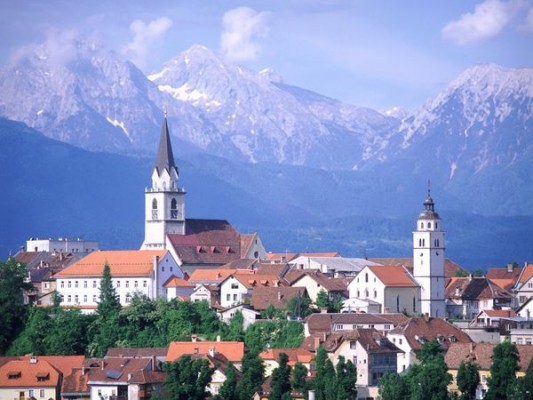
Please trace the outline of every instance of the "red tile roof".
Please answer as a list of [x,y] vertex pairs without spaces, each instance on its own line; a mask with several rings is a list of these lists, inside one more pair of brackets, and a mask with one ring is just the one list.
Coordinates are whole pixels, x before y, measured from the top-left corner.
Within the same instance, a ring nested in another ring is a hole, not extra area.
[[512,310],[485,310],[480,313],[480,314],[484,312],[486,315],[492,318],[507,318],[516,317],[517,314]]
[[317,270],[299,270],[304,272],[300,276],[292,281],[291,286],[297,286],[299,281],[305,276],[307,276],[314,280],[318,284],[328,292],[344,292],[348,290],[348,281],[343,278],[331,278],[325,275],[321,272]]
[[55,387],[59,385],[61,372],[55,368],[47,361],[37,358],[34,362],[27,359],[11,360],[0,367],[0,387]]
[[166,359],[167,362],[171,362],[177,360],[183,355],[208,354],[211,349],[215,349],[215,352],[220,353],[226,357],[230,361],[234,363],[240,363],[244,354],[244,342],[228,341],[210,341],[182,342],[175,341],[170,343],[167,354]]
[[533,264],[529,264],[523,268],[521,275],[520,273],[519,281],[518,281],[520,285],[522,285],[528,281],[532,276],[533,278]]
[[[414,266],[413,263],[413,258],[370,258],[369,261],[378,263],[382,265],[399,266],[404,266],[412,275]],[[456,276],[459,271],[464,272],[468,272],[458,264],[453,261],[449,259],[445,259],[444,266],[444,270],[445,278],[450,278]]]
[[[118,382],[127,383],[129,380],[129,374],[137,373],[143,370],[147,370],[151,369],[152,360],[145,358],[107,358],[100,362],[100,367],[92,368],[90,369],[88,382],[90,386],[92,382]],[[113,371],[113,375],[109,374]]]
[[486,277],[490,279],[503,288],[507,290],[512,289],[515,285],[522,270],[521,268],[514,268],[510,267],[496,268],[492,268],[488,269]]
[[85,257],[77,262],[59,272],[54,276],[58,278],[85,277],[101,277],[106,263],[109,265],[112,277],[126,277],[133,276],[146,277],[151,276],[155,257],[163,258],[169,253],[165,250],[129,250],[127,251],[94,251],[90,253]]
[[234,269],[225,269],[221,268],[211,269],[200,269],[198,268],[190,275],[189,282],[196,284],[207,283],[219,283],[226,279],[229,276],[233,274],[238,270]]
[[279,361],[279,357],[281,353],[285,353],[288,357],[289,365],[293,365],[297,363],[297,362],[310,364],[314,357],[314,353],[310,351],[303,348],[273,348],[275,349],[270,349],[259,354],[259,357],[264,360],[268,360]]
[[321,333],[331,333],[335,324],[358,325],[382,325],[389,324],[393,326],[407,323],[410,319],[403,314],[399,313],[392,314],[376,314],[342,313],[329,313],[325,314],[313,314],[306,318],[307,327],[310,334]]
[[171,276],[163,285],[165,287],[195,287],[195,285],[191,283],[186,280],[179,278],[175,276]]
[[260,287],[278,287],[285,284],[277,275],[273,275],[253,274],[246,272],[238,271],[232,276],[236,279],[244,286],[248,289],[254,289]]
[[[449,369],[457,370],[459,368],[461,361],[466,362],[470,360],[475,361],[481,368],[481,370],[488,371],[492,363],[492,358],[493,350],[496,344],[486,343],[452,343],[449,347],[445,355],[445,361]],[[533,357],[533,346],[529,345],[516,345],[520,358],[519,363],[520,371],[525,373]]]
[[407,270],[407,269],[401,266],[367,266],[367,268],[371,270],[384,285],[394,287],[417,287],[418,285],[412,276]]
[[90,387],[88,386],[89,374],[89,369],[76,368],[68,375],[64,377],[62,385],[62,396],[74,395],[76,394],[78,395],[83,393],[89,395],[90,393]]
[[233,260],[241,259],[241,235],[226,220],[187,219],[185,224],[186,230],[185,235],[175,234],[169,234],[168,237],[171,244],[181,260],[186,264],[225,264]]
[[290,299],[299,296],[301,297],[306,296],[306,289],[301,287],[255,287],[250,298],[250,304],[255,310],[262,311],[267,309],[271,305],[278,309],[285,309]]

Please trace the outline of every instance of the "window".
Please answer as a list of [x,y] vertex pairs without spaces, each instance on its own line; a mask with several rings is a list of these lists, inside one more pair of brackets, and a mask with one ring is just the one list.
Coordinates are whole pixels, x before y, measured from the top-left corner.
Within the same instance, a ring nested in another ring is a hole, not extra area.
[[177,219],[178,213],[177,206],[177,202],[175,198],[173,198],[171,202],[171,219]]
[[45,391],[44,389],[40,389],[39,393],[39,397],[44,398],[45,396]]
[[237,294],[233,294],[233,300],[236,301],[237,301]]
[[413,301],[412,305],[413,309],[413,313],[417,312],[416,311],[416,298],[417,297],[413,296]]
[[77,295],[75,295],[74,298],[75,303],[79,303],[79,296]]
[[97,280],[93,281],[93,288],[96,288],[97,286],[97,281],[95,281]]
[[75,281],[74,283],[74,287],[77,288],[78,288],[78,281]]
[[226,296],[226,300],[229,301],[231,300],[231,298],[230,294],[227,294]]
[[368,273],[365,273],[365,282],[368,282]]
[[391,326],[390,328],[390,325],[384,325],[384,329],[386,330],[390,330]]
[[236,283],[232,283],[231,285],[231,289],[238,289],[238,284]]
[[357,296],[355,297],[360,298],[360,292],[361,291],[357,290]]
[[355,340],[351,340],[350,343],[350,349],[356,349],[356,342]]
[[157,202],[158,201],[154,198],[152,202],[152,219],[158,219],[158,213],[157,209],[158,207]]
[[68,295],[67,298],[67,302],[70,303],[72,298],[71,295]]
[[374,289],[374,298],[377,298],[377,290]]
[[420,225],[421,229],[424,229],[424,222],[421,222],[421,227]]
[[431,227],[431,222],[428,222],[428,229],[432,228]]
[[403,341],[400,337],[399,340],[399,344],[402,345]]
[[125,287],[128,288],[129,288],[129,281],[125,281]]
[[87,295],[84,295],[83,298],[83,302],[86,303],[87,301]]
[[396,297],[396,306],[397,312],[400,312],[400,297],[398,294]]
[[33,389],[29,389],[28,394],[30,398],[34,396],[34,391]]
[[138,286],[138,282],[136,279],[134,282],[134,287],[137,288]]
[[147,282],[145,279],[143,282],[143,287],[146,288],[147,286]]
[[96,302],[97,301],[97,297],[95,293],[93,296],[93,302]]
[[125,298],[125,302],[128,303],[132,302],[131,301],[131,297],[128,293]]
[[161,268],[162,272],[164,272],[165,271],[165,267],[163,265]]
[[71,286],[71,281],[68,281],[67,286],[69,289]]
[[87,288],[88,286],[88,282],[86,281],[84,281],[84,288]]
[[60,283],[60,287],[63,288],[64,288],[64,281],[61,281]]

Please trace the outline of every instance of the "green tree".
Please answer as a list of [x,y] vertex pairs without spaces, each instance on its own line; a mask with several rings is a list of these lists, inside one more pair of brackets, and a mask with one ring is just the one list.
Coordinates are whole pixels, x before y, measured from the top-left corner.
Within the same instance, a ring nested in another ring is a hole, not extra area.
[[[331,370],[333,367],[328,364],[332,363],[328,360],[326,349],[321,345],[316,351],[315,359],[316,375],[313,384],[315,391],[315,395],[317,400],[323,400],[327,399],[327,385],[332,386],[332,382],[334,382],[335,377],[331,378]],[[333,372],[334,375],[334,369]]]
[[237,386],[239,398],[241,400],[247,400],[252,399],[254,394],[262,389],[262,385],[264,376],[264,367],[262,359],[259,357],[259,353],[257,352],[248,351],[243,358],[241,370],[243,371],[242,377]]
[[271,393],[268,400],[282,400],[287,393],[290,394],[291,390],[290,378],[291,368],[288,364],[288,357],[286,353],[280,353],[279,360],[279,366],[274,370],[272,374],[271,387]]
[[54,307],[49,329],[44,340],[44,344],[46,348],[46,354],[53,355],[80,355],[85,354],[89,341],[87,333],[91,324],[95,319],[95,315],[83,315],[79,309],[63,309]]
[[403,378],[399,375],[395,373],[386,373],[379,381],[379,398],[382,400],[401,400],[409,398],[409,390],[407,386],[407,380]]
[[115,289],[112,283],[112,278],[109,265],[106,263],[104,266],[102,277],[100,284],[100,289],[99,300],[97,306],[97,314],[105,319],[109,316],[117,313],[120,311],[121,307],[119,299]]
[[480,382],[479,369],[479,365],[471,361],[466,362],[468,363],[461,362],[458,370],[457,379],[457,385],[462,394],[461,396],[461,400],[472,400],[476,398],[476,389]]
[[516,378],[516,373],[519,369],[519,356],[517,347],[508,340],[506,340],[493,348],[492,363],[490,369],[490,376],[488,380],[488,390],[485,398],[489,400],[503,400],[507,399],[508,390],[514,385]]
[[312,313],[311,308],[310,310],[311,301],[308,296],[302,296],[298,295],[293,297],[287,302],[286,311],[288,316],[295,320],[300,320],[306,317]]
[[231,319],[230,318],[228,329],[227,340],[236,341],[244,341],[245,332],[243,328],[244,320],[243,315],[241,311],[237,311]]
[[356,367],[349,359],[347,362],[343,356],[339,356],[336,368],[336,376],[337,396],[337,400],[347,400],[355,398],[357,395],[356,380],[357,382],[357,374]]
[[533,359],[531,359],[527,370],[525,376],[517,378],[514,384],[509,387],[508,394],[508,399],[519,400],[529,400],[532,398],[533,390]]
[[9,350],[9,355],[16,355],[33,354],[42,355],[47,354],[45,340],[51,327],[52,323],[45,309],[34,307],[32,306],[29,317],[24,327],[24,329],[16,339]]
[[307,383],[306,378],[308,373],[308,369],[301,363],[297,362],[294,367],[292,371],[291,378],[291,384],[292,388],[295,392],[304,393],[307,389]]
[[184,355],[177,361],[165,364],[164,368],[167,374],[164,384],[166,392],[169,398],[175,400],[202,400],[208,398],[208,392],[206,392],[206,387],[211,380],[214,369],[210,367],[207,359],[200,359],[192,360],[190,355]]
[[13,259],[8,259],[6,262],[0,261],[0,355],[4,355],[12,342],[22,330],[26,316],[27,308],[24,304],[23,299],[23,290],[27,290],[31,288],[31,284],[26,283],[25,280],[27,273],[25,266],[17,262]]
[[318,292],[317,297],[315,303],[317,307],[322,308],[329,309],[331,305],[330,306],[330,301],[329,297],[327,293],[324,289],[322,289]]
[[238,396],[237,393],[237,379],[235,369],[233,363],[229,362],[226,367],[224,371],[226,376],[226,379],[223,384],[218,395],[214,398],[217,400],[236,400]]

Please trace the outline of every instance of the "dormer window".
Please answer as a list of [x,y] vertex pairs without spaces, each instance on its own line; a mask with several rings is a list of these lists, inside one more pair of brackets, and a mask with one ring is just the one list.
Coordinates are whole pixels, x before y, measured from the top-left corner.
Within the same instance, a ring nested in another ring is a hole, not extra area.
[[21,371],[9,371],[8,374],[8,379],[12,380],[13,379],[17,379],[21,377]]
[[47,372],[41,372],[36,374],[37,380],[41,382],[44,381],[49,380],[50,374]]

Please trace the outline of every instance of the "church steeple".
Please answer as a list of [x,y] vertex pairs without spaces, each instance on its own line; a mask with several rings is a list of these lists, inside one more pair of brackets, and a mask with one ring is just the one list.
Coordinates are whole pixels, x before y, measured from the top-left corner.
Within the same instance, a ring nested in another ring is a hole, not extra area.
[[160,139],[156,161],[152,174],[152,187],[145,190],[145,239],[141,249],[166,249],[167,234],[185,234],[185,190],[178,187],[179,174],[174,159],[171,143],[167,119],[165,115],[160,137]]
[[178,172],[175,164],[170,138],[167,119],[165,115],[164,123],[162,127],[160,139],[158,152],[156,162],[156,167],[158,171],[160,177],[165,168],[170,175],[171,169],[174,168]]

